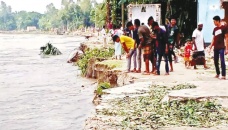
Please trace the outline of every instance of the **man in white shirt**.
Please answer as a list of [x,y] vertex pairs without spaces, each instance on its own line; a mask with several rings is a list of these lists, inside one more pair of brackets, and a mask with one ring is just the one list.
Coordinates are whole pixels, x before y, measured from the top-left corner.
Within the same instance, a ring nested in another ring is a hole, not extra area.
[[[204,68],[207,69],[208,67],[206,65],[205,54],[204,50],[206,46],[205,45],[203,34],[202,30],[203,28],[203,23],[199,22],[198,25],[198,26],[193,32],[192,37],[195,53],[194,51],[193,58],[196,59],[198,57],[204,57]],[[194,65],[194,69],[197,69],[196,66],[197,65]]]

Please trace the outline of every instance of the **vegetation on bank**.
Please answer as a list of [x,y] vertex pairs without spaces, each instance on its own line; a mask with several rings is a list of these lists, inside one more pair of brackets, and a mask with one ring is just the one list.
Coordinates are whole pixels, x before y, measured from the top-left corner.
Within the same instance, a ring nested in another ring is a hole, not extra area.
[[163,127],[181,126],[200,127],[209,127],[221,125],[228,125],[228,113],[226,109],[221,107],[215,100],[206,100],[202,101],[198,100],[173,100],[166,102],[162,102],[162,99],[167,95],[169,91],[174,90],[185,89],[190,88],[194,88],[197,86],[186,84],[182,84],[169,88],[165,86],[152,85],[148,96],[142,97],[130,98],[118,99],[110,100],[109,103],[112,107],[98,111],[98,115],[103,115],[107,116],[116,117],[117,120],[107,121],[106,124],[115,128],[128,129],[155,129]]
[[111,87],[110,83],[104,82],[99,84],[98,84],[96,92],[97,95],[101,96],[103,94],[103,90],[106,89],[112,88]]
[[113,56],[114,54],[114,49],[112,48],[104,49],[106,48],[96,48],[92,49],[87,49],[84,54],[78,61],[76,64],[79,68],[81,70],[81,74],[84,76],[85,76],[87,69],[89,65],[89,60],[94,58],[97,61],[107,59]]

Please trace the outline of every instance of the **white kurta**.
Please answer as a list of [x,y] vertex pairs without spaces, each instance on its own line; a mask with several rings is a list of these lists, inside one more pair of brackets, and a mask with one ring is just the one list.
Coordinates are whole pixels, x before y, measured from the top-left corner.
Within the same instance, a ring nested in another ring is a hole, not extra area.
[[[121,55],[122,51],[121,53],[121,44],[119,42],[115,42],[115,56],[117,56]],[[119,36],[123,34],[123,32],[119,29],[118,29],[114,31],[114,35],[118,35]]]

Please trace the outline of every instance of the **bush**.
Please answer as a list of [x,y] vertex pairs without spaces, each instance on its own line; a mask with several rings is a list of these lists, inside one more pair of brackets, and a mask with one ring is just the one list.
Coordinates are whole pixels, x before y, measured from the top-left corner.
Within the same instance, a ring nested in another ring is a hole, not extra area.
[[103,94],[103,90],[106,89],[110,88],[111,87],[110,83],[104,82],[105,83],[100,83],[97,88],[97,92],[96,90],[97,95],[102,95]]
[[114,53],[114,49],[113,48],[103,49],[93,48],[95,49],[89,49],[85,51],[85,53],[77,63],[77,65],[81,71],[81,74],[85,76],[88,65],[90,59],[95,58],[95,59],[102,58],[107,58],[112,57]]

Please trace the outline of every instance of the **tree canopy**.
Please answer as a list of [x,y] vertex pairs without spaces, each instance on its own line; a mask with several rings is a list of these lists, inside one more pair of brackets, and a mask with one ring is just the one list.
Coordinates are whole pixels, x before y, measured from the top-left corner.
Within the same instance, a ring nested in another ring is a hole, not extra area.
[[13,30],[24,30],[29,26],[34,26],[42,30],[48,31],[56,28],[61,29],[65,31],[72,30],[82,27],[86,27],[92,25],[93,22],[91,22],[90,17],[91,8],[91,4],[90,0],[85,0],[76,2],[76,3],[72,0],[63,0],[61,1],[62,7],[61,9],[57,9],[54,5],[55,4],[51,3],[46,6],[46,10],[44,14],[43,14],[36,12],[18,11],[20,12],[12,12],[11,6],[8,6],[6,2],[1,1],[0,10],[0,30],[6,31]]
[[[127,21],[127,5],[130,4],[161,4],[161,24],[165,24],[165,21],[167,18],[174,17],[177,19],[177,23],[181,31],[186,35],[190,35],[189,33],[194,29],[196,25],[197,13],[197,0],[104,0],[103,3],[98,4],[95,0],[78,0],[75,3],[74,0],[61,0],[62,8],[58,10],[52,2],[46,6],[46,12],[43,14],[36,12],[28,12],[24,11],[16,12],[12,12],[12,8],[2,1],[0,7],[0,30],[23,30],[27,28],[27,26],[35,26],[39,29],[49,31],[57,28],[65,31],[69,31],[84,27],[92,26],[101,27],[109,22],[107,21],[112,21],[112,23],[119,25],[121,24],[123,18]],[[91,5],[94,4],[94,6]]]

